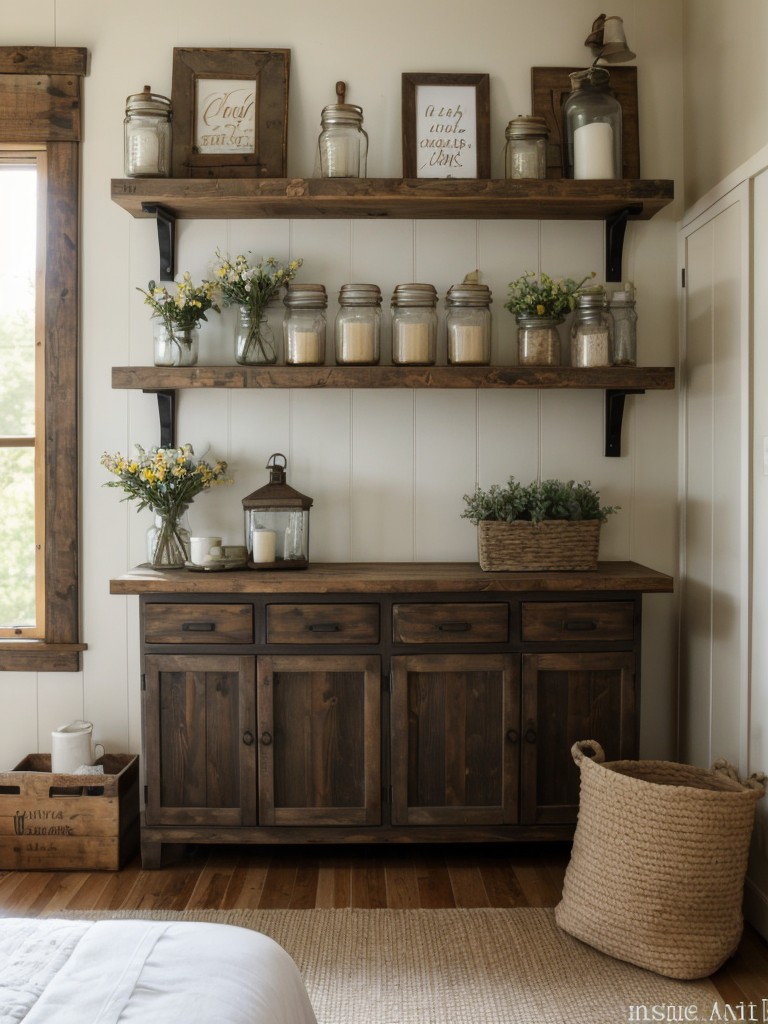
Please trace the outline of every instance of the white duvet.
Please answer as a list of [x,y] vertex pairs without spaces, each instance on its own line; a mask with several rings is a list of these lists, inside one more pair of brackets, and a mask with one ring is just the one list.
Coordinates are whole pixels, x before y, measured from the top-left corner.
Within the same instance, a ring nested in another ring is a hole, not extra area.
[[0,919],[0,1024],[160,1024],[317,1024],[297,966],[287,952],[270,938],[258,932],[229,925],[195,922],[126,920],[76,921],[52,919]]

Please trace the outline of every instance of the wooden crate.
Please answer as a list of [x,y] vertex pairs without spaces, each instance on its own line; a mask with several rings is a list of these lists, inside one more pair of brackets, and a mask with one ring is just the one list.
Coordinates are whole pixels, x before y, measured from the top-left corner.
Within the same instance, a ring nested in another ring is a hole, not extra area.
[[97,762],[104,766],[104,775],[76,775],[51,773],[51,754],[30,754],[12,771],[0,773],[0,870],[118,870],[137,849],[139,833],[139,757],[131,754],[106,755]]

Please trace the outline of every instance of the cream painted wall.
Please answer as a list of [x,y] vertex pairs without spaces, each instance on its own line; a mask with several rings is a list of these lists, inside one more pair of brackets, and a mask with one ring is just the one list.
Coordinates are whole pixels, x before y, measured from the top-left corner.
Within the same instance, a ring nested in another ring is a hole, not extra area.
[[764,114],[768,103],[768,77],[765,73],[766,41],[768,37],[768,5],[762,0],[740,0],[736,3],[719,0],[683,0],[684,79],[685,203],[687,209],[730,173],[768,144],[768,123]]
[[[111,366],[151,362],[151,324],[136,288],[157,274],[157,247],[151,222],[134,220],[109,200],[109,179],[122,176],[122,120],[126,95],[147,84],[170,96],[173,46],[290,46],[292,53],[288,174],[311,175],[321,106],[333,100],[335,80],[347,80],[349,100],[362,104],[371,141],[370,176],[400,176],[400,73],[404,71],[489,71],[491,78],[493,175],[502,175],[503,128],[510,117],[530,110],[530,66],[586,63],[583,41],[598,10],[586,0],[391,1],[386,7],[297,0],[288,7],[242,0],[105,3],[100,0],[28,0],[3,11],[2,44],[83,45],[91,52],[91,70],[85,84],[85,140],[83,145],[82,444],[83,636],[89,647],[79,674],[0,674],[0,748],[8,767],[29,751],[48,749],[50,729],[70,718],[87,715],[110,750],[140,749],[137,599],[109,596],[109,579],[143,560],[148,513],[139,515],[104,484],[99,454],[157,442],[157,409],[151,396],[110,390]],[[195,532],[215,528],[233,543],[241,538],[241,498],[265,481],[264,464],[274,450],[288,455],[290,483],[314,497],[311,555],[316,560],[475,560],[475,530],[459,517],[462,495],[479,482],[558,475],[591,479],[608,503],[623,506],[604,531],[601,557],[635,560],[670,573],[676,572],[677,394],[657,391],[627,401],[622,458],[602,457],[603,404],[599,392],[484,393],[248,392],[212,391],[181,394],[178,437],[231,462],[235,486],[198,498],[189,516]],[[493,361],[514,362],[513,319],[503,308],[507,283],[527,268],[574,276],[604,266],[603,235],[598,223],[508,222],[221,221],[180,222],[177,267],[202,275],[216,247],[305,259],[302,280],[324,281],[332,299],[346,280],[375,280],[387,296],[398,281],[431,280],[441,295],[470,269],[480,267],[494,294]],[[642,175],[682,180],[681,6],[668,0],[637,0],[616,6],[639,61]],[[640,361],[647,365],[674,365],[677,351],[676,224],[681,206],[677,201],[651,221],[628,226],[623,274],[638,286]],[[642,755],[661,758],[675,754],[676,598],[659,594],[644,599]],[[230,315],[203,327],[201,363],[230,362]]]

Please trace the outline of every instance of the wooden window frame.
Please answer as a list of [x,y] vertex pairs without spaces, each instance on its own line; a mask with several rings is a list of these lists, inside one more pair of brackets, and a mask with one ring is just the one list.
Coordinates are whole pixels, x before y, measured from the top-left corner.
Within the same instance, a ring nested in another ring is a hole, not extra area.
[[78,421],[79,282],[79,213],[82,80],[87,72],[87,49],[63,47],[0,47],[0,143],[45,147],[47,174],[45,231],[44,338],[44,395],[45,533],[44,556],[45,595],[44,606],[45,636],[39,639],[0,639],[0,671],[79,671],[82,651],[87,646],[80,641],[79,563],[79,444]]

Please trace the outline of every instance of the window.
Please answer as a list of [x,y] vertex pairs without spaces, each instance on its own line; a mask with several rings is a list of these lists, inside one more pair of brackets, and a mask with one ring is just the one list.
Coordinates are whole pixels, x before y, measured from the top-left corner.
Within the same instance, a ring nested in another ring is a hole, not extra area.
[[[80,658],[78,570],[78,439],[77,430],[79,159],[81,87],[88,55],[82,48],[0,47],[0,212],[4,236],[0,244],[0,278],[8,245],[16,251],[17,284],[24,298],[12,319],[4,315],[0,328],[0,468],[3,482],[0,533],[4,575],[17,577],[15,593],[0,589],[0,670],[77,671]],[[7,201],[12,193],[15,213],[24,210],[26,229],[10,222],[2,204]],[[13,498],[7,494],[12,480]]]

